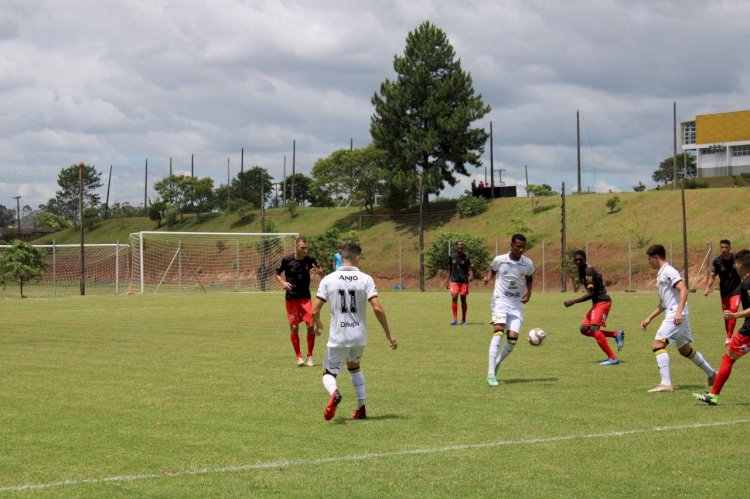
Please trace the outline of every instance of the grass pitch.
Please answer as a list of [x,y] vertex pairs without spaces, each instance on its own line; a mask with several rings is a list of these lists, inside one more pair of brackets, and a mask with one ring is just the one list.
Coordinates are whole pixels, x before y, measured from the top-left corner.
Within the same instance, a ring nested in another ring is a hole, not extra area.
[[[750,364],[739,360],[716,408],[697,403],[690,393],[705,391],[705,375],[670,347],[674,393],[646,394],[660,380],[650,346],[658,321],[642,334],[637,325],[656,306],[656,292],[615,294],[609,327],[627,330],[620,366],[599,367],[604,357],[593,340],[577,333],[587,303],[564,309],[561,293],[535,294],[526,309],[525,329],[542,326],[550,337],[541,348],[520,342],[501,369],[499,388],[486,386],[489,294],[481,288],[469,296],[469,326],[451,328],[449,293],[381,292],[381,299],[401,347],[391,352],[374,317],[370,315],[370,338],[362,365],[367,381],[368,421],[345,420],[356,402],[347,372],[338,379],[344,398],[334,421],[324,422],[322,413],[328,397],[321,384],[321,368],[296,368],[280,294],[245,294],[63,298],[54,300],[3,301],[0,319],[0,495],[133,497],[137,496],[490,497],[495,495],[602,497],[665,496],[743,496],[747,489],[743,478],[750,424]],[[719,299],[716,293],[707,298],[692,293],[690,303],[696,346],[717,369],[724,351]],[[316,344],[315,361],[321,363],[325,337]]]

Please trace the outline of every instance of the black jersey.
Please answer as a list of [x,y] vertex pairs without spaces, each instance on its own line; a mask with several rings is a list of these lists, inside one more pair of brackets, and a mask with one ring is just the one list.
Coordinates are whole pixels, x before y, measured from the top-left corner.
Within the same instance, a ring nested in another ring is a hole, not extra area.
[[721,256],[714,259],[712,263],[711,275],[718,275],[720,282],[720,291],[721,299],[739,294],[739,287],[741,280],[739,275],[734,267],[735,260],[734,258],[734,254],[731,254],[729,259],[725,259]]
[[448,262],[450,273],[450,282],[459,283],[469,283],[469,273],[471,265],[470,258],[464,253],[455,252],[449,256]]
[[611,301],[610,297],[607,293],[606,287],[604,284],[602,276],[597,270],[588,264],[582,271],[579,271],[579,280],[586,288],[586,289],[591,295],[592,302],[595,303],[606,301]]
[[293,254],[283,257],[279,266],[276,270],[276,274],[284,273],[286,281],[292,284],[292,290],[286,290],[285,298],[288,300],[293,299],[298,299],[311,298],[310,289],[310,281],[311,283],[310,271],[314,266],[318,266],[315,258],[308,255],[304,256],[301,260],[297,260]]
[[[750,309],[750,274],[743,280],[742,280],[740,285],[737,289],[741,296],[742,305],[744,310]],[[743,324],[738,332],[743,335],[750,336],[750,317],[746,317]]]

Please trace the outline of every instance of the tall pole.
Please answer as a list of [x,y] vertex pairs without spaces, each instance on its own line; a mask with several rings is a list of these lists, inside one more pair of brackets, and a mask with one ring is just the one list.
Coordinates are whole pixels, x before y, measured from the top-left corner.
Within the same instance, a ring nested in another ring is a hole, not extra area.
[[423,210],[424,203],[422,202],[423,192],[423,171],[418,175],[419,187],[419,247],[420,265],[419,269],[420,289],[421,293],[425,291],[425,282],[424,259],[424,233]]
[[228,209],[230,204],[231,198],[230,177],[230,158],[227,158],[227,207]]
[[686,153],[683,152],[685,158],[684,163],[684,170],[685,174],[683,177],[681,184],[682,185],[681,192],[682,213],[683,235],[683,256],[684,274],[685,284],[689,291],[690,288],[689,279],[688,245],[687,240],[686,214],[685,191],[685,183],[687,171],[687,166]]
[[20,202],[21,196],[15,196],[14,199],[16,200],[17,204],[17,208],[16,212],[17,216],[17,236],[19,240],[21,237],[21,223],[20,206]]
[[353,137],[350,137],[350,151],[354,150],[353,149]]
[[566,245],[566,209],[565,186],[564,181],[562,184],[561,196],[562,200],[561,209],[561,257],[561,292],[567,292],[567,277],[564,262],[565,262],[567,250]]
[[490,180],[491,194],[491,198],[494,198],[494,158],[493,135],[493,124],[491,120],[490,125],[490,165],[491,163],[490,172]]
[[581,182],[582,184],[581,177],[581,152],[580,147],[581,143],[580,138],[580,113],[578,110],[576,114],[577,126],[577,179],[578,185],[577,192],[580,194],[582,191]]
[[83,178],[84,164],[82,161],[79,165],[79,212],[80,234],[80,295],[85,296],[85,255],[84,236],[83,213]]
[[528,169],[527,165],[524,165],[525,173],[525,177],[526,191],[527,197],[529,197],[528,188],[529,183],[528,182]]
[[677,171],[677,149],[676,126],[676,101],[673,101],[673,189],[676,189]]
[[145,163],[145,168],[144,189],[144,216],[148,216],[147,197],[148,175],[148,161],[146,158]]
[[296,163],[296,140],[293,140],[293,144],[292,165],[291,188],[291,200],[294,201],[295,197],[295,185]]
[[264,189],[264,173],[263,169],[260,169],[260,226],[261,224],[260,231],[265,233],[265,204],[264,200],[265,196]]
[[112,174],[112,165],[110,165],[107,190],[105,205],[104,219],[106,220],[108,217],[108,206],[110,191],[111,180]]
[[282,201],[284,208],[286,205],[286,155],[284,155],[283,164],[283,178],[282,197]]
[[173,175],[172,164],[172,159],[170,156],[169,163],[169,176],[171,177]]

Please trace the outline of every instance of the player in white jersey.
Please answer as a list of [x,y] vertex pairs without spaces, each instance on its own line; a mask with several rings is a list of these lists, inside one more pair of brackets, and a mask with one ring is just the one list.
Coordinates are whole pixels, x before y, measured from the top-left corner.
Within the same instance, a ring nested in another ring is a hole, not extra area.
[[[485,285],[490,279],[495,278],[495,286],[491,301],[491,307],[493,330],[493,335],[489,348],[489,357],[487,383],[491,386],[498,386],[497,373],[501,363],[511,352],[516,344],[523,321],[523,305],[529,301],[532,292],[534,267],[532,260],[523,255],[526,245],[526,237],[521,234],[512,235],[509,253],[495,257],[491,264],[490,272],[484,278]],[[503,336],[507,336],[506,344],[500,352]]]
[[644,331],[654,318],[665,311],[665,317],[655,336],[652,346],[661,377],[660,384],[648,392],[673,392],[670,370],[670,359],[665,347],[672,342],[681,355],[691,360],[696,366],[704,371],[708,378],[708,387],[712,386],[717,373],[699,352],[690,346],[693,340],[687,303],[689,291],[678,271],[666,261],[666,252],[664,247],[658,243],[649,247],[646,253],[649,266],[653,269],[658,271],[656,281],[660,299],[660,304],[641,322],[641,327]]
[[379,302],[375,285],[371,276],[359,270],[361,250],[359,245],[352,243],[345,243],[341,248],[343,264],[339,269],[323,278],[320,283],[312,312],[317,336],[322,333],[323,327],[320,317],[321,308],[327,301],[330,305],[330,314],[329,337],[323,363],[324,368],[323,385],[330,395],[329,401],[324,411],[324,420],[331,420],[335,415],[337,405],[341,402],[342,398],[337,385],[337,376],[341,371],[345,362],[349,371],[358,401],[357,409],[352,412],[351,419],[366,419],[365,403],[366,399],[364,375],[360,369],[360,362],[367,340],[366,313],[366,303],[369,301],[377,319],[383,329],[392,349],[396,349],[398,345],[396,338],[391,334],[385,312]]

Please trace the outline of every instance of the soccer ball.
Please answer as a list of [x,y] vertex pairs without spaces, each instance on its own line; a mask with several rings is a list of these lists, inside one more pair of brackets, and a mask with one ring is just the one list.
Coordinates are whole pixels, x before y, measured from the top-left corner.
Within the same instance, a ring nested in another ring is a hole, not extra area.
[[540,328],[534,328],[529,331],[528,336],[528,341],[530,345],[535,346],[540,346],[545,342],[546,338],[546,334],[544,330]]

